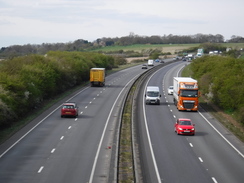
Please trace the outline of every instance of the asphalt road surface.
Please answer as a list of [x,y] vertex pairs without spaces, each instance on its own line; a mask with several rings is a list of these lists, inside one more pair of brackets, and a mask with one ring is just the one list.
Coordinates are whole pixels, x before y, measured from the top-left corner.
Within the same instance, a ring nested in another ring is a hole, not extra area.
[[[186,62],[178,62],[166,66],[156,72],[150,77],[145,85],[141,89],[137,101],[137,108],[135,112],[139,119],[135,122],[138,130],[137,132],[139,141],[143,181],[146,182],[187,183],[191,182],[198,183],[241,183],[244,179],[244,148],[243,143],[238,140],[215,119],[200,108],[199,112],[179,112],[173,102],[173,96],[167,94],[167,88],[173,84],[173,77],[178,76],[181,69],[185,66]],[[195,136],[189,136],[177,135],[174,131],[174,124],[177,118],[190,118],[195,123],[196,131]],[[158,86],[162,92],[161,105],[146,105],[144,100],[145,88],[147,86]]]
[[[116,182],[116,150],[120,116],[124,98],[132,82],[144,71],[140,65],[116,73],[106,77],[106,87],[86,87],[56,104],[39,116],[5,143],[0,146],[0,183],[6,183],[56,183]],[[144,88],[142,88],[138,101],[140,107],[136,114],[140,117],[140,121],[137,125],[140,138],[141,161],[143,170],[144,182],[195,182],[236,183],[243,182],[244,178],[243,144],[224,128],[213,118],[201,109],[197,112],[178,112],[174,105],[172,96],[167,94],[167,87],[173,83],[173,76],[177,76],[178,72],[186,63],[180,61],[164,67],[155,73],[148,81],[147,85],[158,85],[162,92],[161,105],[144,105]],[[178,117],[190,118],[196,125],[196,136],[179,136],[174,133],[174,123]],[[77,103],[79,107],[79,118],[60,118],[60,105],[66,101],[72,101]]]
[[[56,104],[39,116],[5,143],[0,146],[0,183],[64,183],[111,182],[116,180],[116,146],[119,123],[122,106],[126,94],[134,80],[145,70],[141,69],[141,65],[135,67],[123,70],[106,77],[106,87],[86,87],[74,94]],[[76,102],[79,108],[79,116],[76,118],[61,118],[60,113],[61,104],[67,101]]]

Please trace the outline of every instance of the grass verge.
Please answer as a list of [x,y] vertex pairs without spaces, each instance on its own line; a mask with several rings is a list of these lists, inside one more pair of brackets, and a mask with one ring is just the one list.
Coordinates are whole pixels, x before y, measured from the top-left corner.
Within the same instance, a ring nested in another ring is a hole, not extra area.
[[[217,106],[210,102],[203,96],[199,97],[200,105],[205,111],[209,113],[221,123],[226,128],[237,137],[240,141],[244,142],[244,126],[237,122],[233,117],[222,110]],[[183,70],[181,75],[184,77],[191,77],[192,73],[192,72],[189,67],[189,65],[183,69]]]

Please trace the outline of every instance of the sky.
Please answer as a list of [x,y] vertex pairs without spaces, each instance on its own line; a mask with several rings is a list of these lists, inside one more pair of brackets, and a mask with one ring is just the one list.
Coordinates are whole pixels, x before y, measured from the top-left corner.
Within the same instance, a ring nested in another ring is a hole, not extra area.
[[214,35],[219,34],[223,35],[226,40],[230,39],[232,35],[244,37],[244,15],[243,11],[244,5],[244,0],[0,0],[0,48],[15,45],[37,44],[48,43],[64,43],[73,42],[78,39],[86,40],[92,42],[100,38],[111,38],[127,36],[132,34],[140,36],[162,36],[171,34],[176,35],[181,35],[210,34]]

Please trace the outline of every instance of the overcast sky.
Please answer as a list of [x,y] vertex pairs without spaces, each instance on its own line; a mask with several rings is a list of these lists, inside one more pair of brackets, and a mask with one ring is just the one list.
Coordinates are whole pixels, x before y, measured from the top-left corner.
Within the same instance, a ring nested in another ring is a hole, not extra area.
[[148,36],[157,35],[161,36],[170,34],[177,35],[194,35],[199,33],[206,34],[222,34],[226,40],[230,39],[232,35],[240,36],[244,37],[244,15],[243,11],[244,5],[244,0],[0,0],[0,48],[15,45],[51,43],[63,43],[72,42],[78,39],[83,39],[92,42],[98,38],[107,37],[120,37],[127,36],[131,33],[141,36]]

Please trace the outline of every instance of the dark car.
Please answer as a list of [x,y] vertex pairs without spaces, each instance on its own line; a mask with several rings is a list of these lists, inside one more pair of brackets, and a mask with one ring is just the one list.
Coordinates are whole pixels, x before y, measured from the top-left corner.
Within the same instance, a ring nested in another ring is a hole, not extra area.
[[165,63],[162,59],[160,62],[161,63]]
[[78,107],[76,103],[74,102],[69,102],[67,103],[63,103],[61,110],[61,117],[69,116],[72,117],[77,117],[78,115]]
[[143,64],[142,67],[142,69],[147,69],[148,68],[146,64]]

